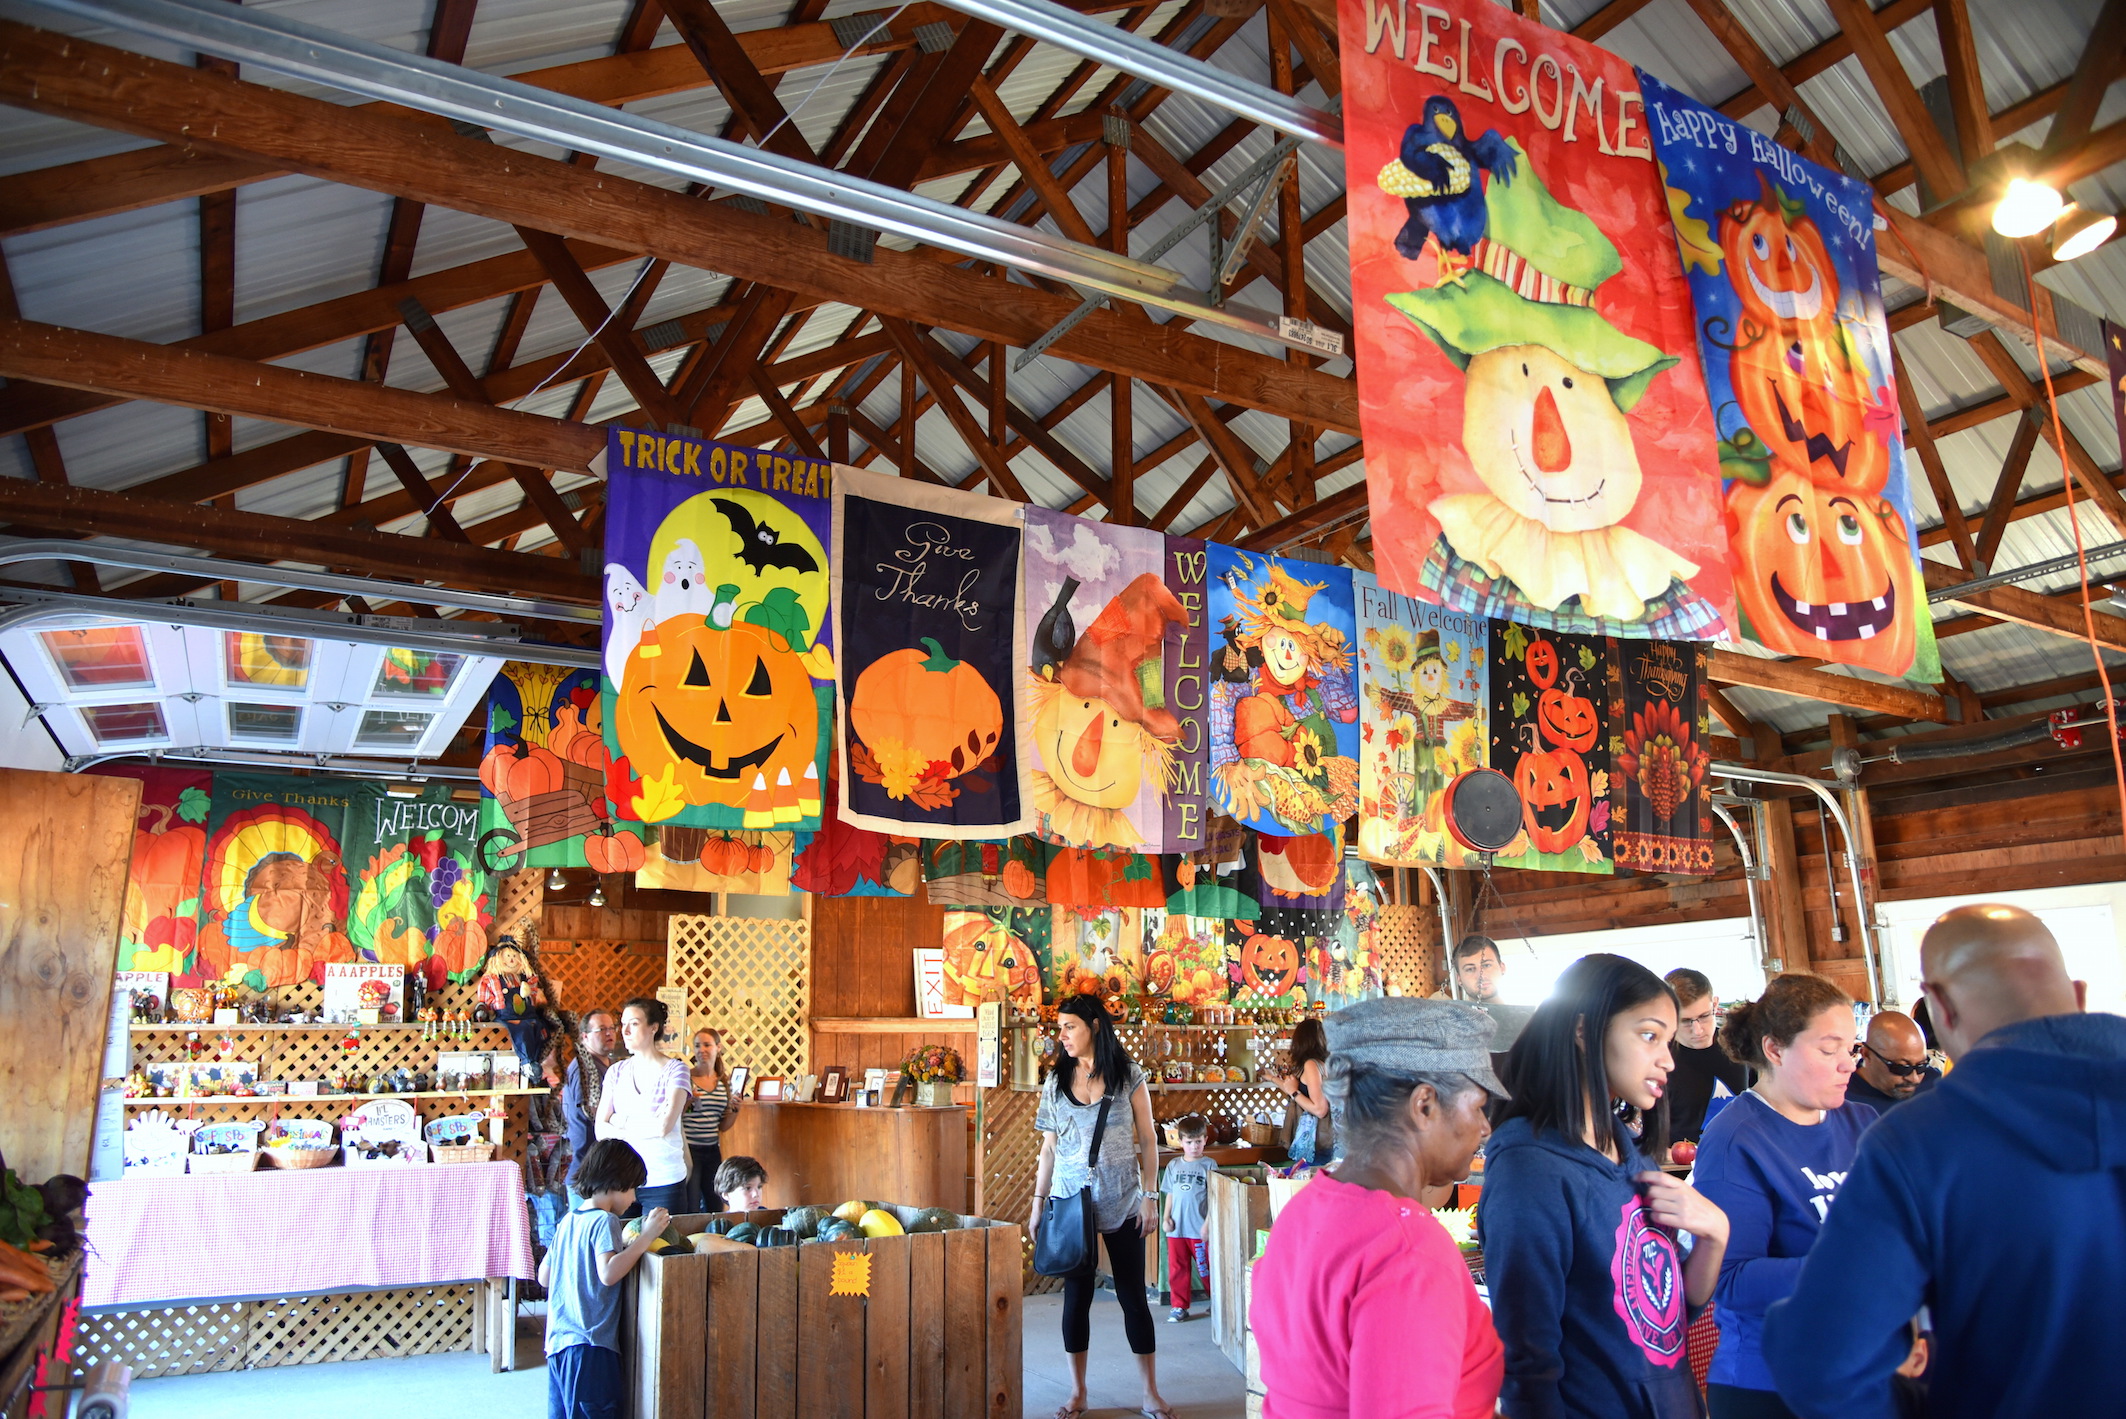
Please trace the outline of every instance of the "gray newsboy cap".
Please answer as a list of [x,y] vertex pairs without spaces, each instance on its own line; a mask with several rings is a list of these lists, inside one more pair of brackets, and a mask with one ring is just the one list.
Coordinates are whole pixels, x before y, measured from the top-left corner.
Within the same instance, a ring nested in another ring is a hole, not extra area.
[[1398,1073],[1463,1074],[1502,1100],[1511,1096],[1493,1072],[1489,1045],[1498,1025],[1491,1016],[1471,1005],[1445,1000],[1385,997],[1360,1002],[1329,1013],[1323,1020],[1330,1052],[1351,1062]]

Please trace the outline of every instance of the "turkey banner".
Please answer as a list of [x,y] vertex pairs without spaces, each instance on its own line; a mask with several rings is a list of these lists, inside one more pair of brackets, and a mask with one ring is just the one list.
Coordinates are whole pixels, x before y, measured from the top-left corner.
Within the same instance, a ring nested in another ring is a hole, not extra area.
[[837,471],[825,461],[688,438],[614,427],[606,451],[604,735],[611,755],[609,796],[620,819],[714,830],[809,831],[818,828],[834,671],[829,603],[830,496]]
[[1872,189],[1812,162],[1642,74],[1649,123],[1688,285],[1719,444],[1732,572],[1743,633],[1779,654],[1805,656],[1927,682],[1942,678],[1919,554],[1875,244]]
[[1194,660],[1196,709],[1203,708],[1201,598],[1195,618],[1196,644],[1190,648],[1191,615],[1168,584],[1165,536],[1155,531],[1102,523],[1032,506],[1025,513],[1024,604],[1029,659],[1025,672],[1032,791],[1038,836],[1065,847],[1119,847],[1154,853],[1166,851],[1169,786],[1185,778],[1200,786],[1205,767],[1203,728],[1199,716],[1191,746],[1168,700],[1170,678],[1184,660]]
[[1447,786],[1459,775],[1486,766],[1488,750],[1489,622],[1385,590],[1371,574],[1353,574],[1359,641],[1361,698],[1358,856],[1387,866],[1477,866],[1447,830],[1444,805]]
[[839,668],[842,820],[854,826],[933,839],[996,839],[1032,830],[1034,806],[1022,720],[1029,645],[1020,610],[1023,505],[836,465],[832,546],[836,577],[836,643],[847,650]]
[[1714,436],[1691,318],[1635,70],[1612,54],[1480,1],[1340,0],[1354,333],[1379,577],[1384,587],[1461,612],[1577,633],[1665,639],[1725,639],[1734,623]]
[[1494,858],[1495,865],[1534,870],[1613,874],[1609,777],[1612,756],[1606,659],[1612,643],[1604,639],[1532,630],[1516,624],[1493,623],[1490,650],[1490,767],[1511,777],[1523,803],[1523,833]]
[[1608,660],[1609,719],[1612,749],[1611,794],[1612,847],[1616,866],[1645,872],[1709,875],[1715,871],[1709,769],[1709,703],[1706,647],[1692,644],[1611,642]]

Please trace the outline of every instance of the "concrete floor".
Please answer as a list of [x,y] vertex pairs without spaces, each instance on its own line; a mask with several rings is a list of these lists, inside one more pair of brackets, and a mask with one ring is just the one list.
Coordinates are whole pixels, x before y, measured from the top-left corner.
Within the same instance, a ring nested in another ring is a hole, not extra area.
[[[133,1419],[227,1419],[232,1415],[287,1414],[306,1419],[376,1419],[379,1414],[448,1414],[453,1419],[525,1419],[545,1413],[546,1378],[541,1362],[542,1317],[528,1315],[519,1321],[519,1371],[491,1375],[485,1354],[460,1353],[387,1360],[298,1366],[142,1381],[132,1388]],[[1161,1389],[1180,1419],[1230,1419],[1244,1411],[1243,1378],[1212,1342],[1207,1310],[1186,1324],[1168,1324],[1155,1304]],[[1113,1296],[1104,1292],[1094,1301],[1088,1383],[1092,1416],[1134,1415],[1141,1390]],[[1061,1297],[1029,1297],[1025,1310],[1024,1414],[1030,1419],[1048,1419],[1069,1393],[1060,1337]]]

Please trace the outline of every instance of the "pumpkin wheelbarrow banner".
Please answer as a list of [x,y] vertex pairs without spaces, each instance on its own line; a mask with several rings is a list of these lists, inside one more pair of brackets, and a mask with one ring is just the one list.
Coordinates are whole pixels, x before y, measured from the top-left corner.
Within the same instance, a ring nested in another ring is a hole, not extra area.
[[605,456],[607,480],[604,733],[610,755],[607,796],[617,818],[706,833],[813,831],[819,826],[834,669],[828,550],[833,466],[821,461],[663,434],[613,429]]
[[605,705],[600,671],[511,661],[504,664],[489,690],[481,781],[480,865],[488,872],[505,873],[522,868],[589,867],[603,874],[632,871],[643,866],[648,826],[618,816],[611,795],[615,790],[604,729]]
[[1666,639],[1726,639],[1734,625],[1713,433],[1691,322],[1634,70],[1613,56],[1485,2],[1429,6],[1409,0],[1341,0],[1354,323],[1379,577],[1387,588],[1468,614],[1587,634]]
[[1719,437],[1734,582],[1744,632],[1768,648],[1933,683],[1941,678],[1901,442],[1899,406],[1875,248],[1871,188],[1817,165],[1642,75],[1652,133],[1696,316],[1697,334]]
[[841,818],[851,826],[944,840],[1005,838],[1032,829],[1026,745],[1019,731],[1027,650],[1020,600],[1022,506],[836,465],[832,558],[839,582],[835,599],[836,642],[845,652],[840,666]]

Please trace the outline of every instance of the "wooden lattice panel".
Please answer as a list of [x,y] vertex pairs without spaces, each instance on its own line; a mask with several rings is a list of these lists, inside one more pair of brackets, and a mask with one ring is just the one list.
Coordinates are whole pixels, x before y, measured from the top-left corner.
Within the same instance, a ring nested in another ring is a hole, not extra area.
[[664,951],[647,951],[629,942],[574,942],[546,940],[539,947],[539,967],[553,989],[553,1004],[579,1019],[593,1009],[617,1010],[629,998],[652,996],[656,988],[665,983],[666,959]]
[[1441,986],[1437,914],[1434,909],[1417,905],[1383,905],[1380,910],[1375,939],[1383,957],[1386,975],[1403,997],[1431,997]]
[[[981,1153],[977,1166],[977,1208],[981,1216],[1018,1223],[1023,1227],[1030,1212],[1038,1171],[1040,1141],[1033,1124],[1039,1100],[1038,1093],[1001,1088],[981,1091],[979,1144]],[[1062,1289],[1061,1280],[1038,1275],[1031,1269],[1032,1242],[1026,1239],[1023,1273],[1027,1294],[1038,1294]]]
[[754,1078],[777,1076],[792,1078],[807,1071],[809,1036],[810,934],[807,922],[746,917],[675,915],[670,918],[665,982],[687,990],[690,1025],[705,1024],[722,1032],[726,1057],[751,1069]]
[[476,1282],[458,1285],[300,1297],[251,1303],[247,1363],[251,1369],[298,1364],[390,1358],[474,1349],[476,1310],[482,1289]]
[[106,1361],[122,1361],[132,1368],[135,1380],[243,1369],[248,1355],[249,1304],[239,1301],[109,1312],[83,1312],[70,1356],[71,1377],[79,1381],[91,1367]]
[[543,910],[545,874],[541,870],[526,869],[498,878],[497,907],[489,932],[490,940],[506,934],[524,940],[528,930],[535,930]]

